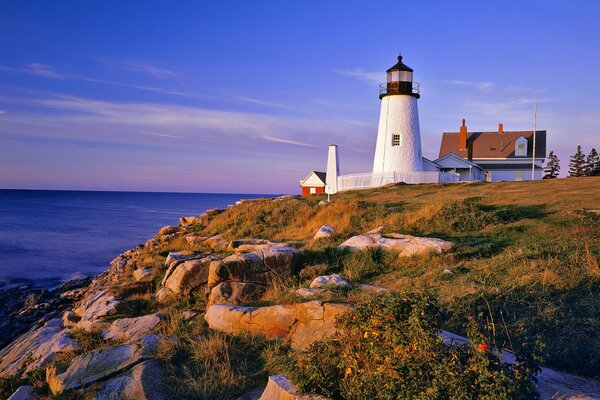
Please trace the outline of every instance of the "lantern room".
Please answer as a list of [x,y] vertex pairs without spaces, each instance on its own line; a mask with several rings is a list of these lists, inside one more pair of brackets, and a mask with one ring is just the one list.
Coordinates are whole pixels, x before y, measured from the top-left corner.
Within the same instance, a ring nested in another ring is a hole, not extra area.
[[419,92],[419,86],[417,83],[413,83],[413,70],[402,62],[402,57],[400,54],[397,59],[397,63],[386,71],[387,75],[386,83],[380,84],[380,99],[389,95],[409,95],[418,98],[420,97]]

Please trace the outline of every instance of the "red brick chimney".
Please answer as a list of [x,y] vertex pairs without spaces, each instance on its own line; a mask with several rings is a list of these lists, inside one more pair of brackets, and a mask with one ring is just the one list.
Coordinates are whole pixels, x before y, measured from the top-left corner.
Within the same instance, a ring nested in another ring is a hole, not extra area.
[[501,123],[499,123],[498,130],[499,134],[503,134],[504,132],[503,128],[503,124]]
[[459,139],[459,149],[467,149],[467,128],[465,123],[465,119],[462,119],[462,124],[460,128]]

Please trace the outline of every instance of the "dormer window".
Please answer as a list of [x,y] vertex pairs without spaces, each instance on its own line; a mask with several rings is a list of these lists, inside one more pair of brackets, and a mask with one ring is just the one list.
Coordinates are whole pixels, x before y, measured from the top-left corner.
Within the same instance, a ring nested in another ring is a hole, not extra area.
[[520,136],[515,142],[515,155],[518,156],[526,156],[527,154],[527,141],[524,137]]

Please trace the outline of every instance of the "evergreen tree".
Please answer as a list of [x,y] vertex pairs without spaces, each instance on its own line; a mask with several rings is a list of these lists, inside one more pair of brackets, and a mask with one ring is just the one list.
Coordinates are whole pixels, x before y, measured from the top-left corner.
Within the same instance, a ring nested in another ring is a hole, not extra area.
[[600,175],[600,157],[598,153],[595,148],[592,148],[586,160],[586,175],[591,176],[596,176]]
[[578,177],[585,176],[586,172],[586,162],[585,157],[582,150],[581,145],[578,145],[576,153],[570,158],[569,173],[569,177]]
[[550,151],[547,163],[543,171],[544,173],[543,179],[550,179],[557,178],[560,171],[560,166],[558,157],[554,153],[553,151]]

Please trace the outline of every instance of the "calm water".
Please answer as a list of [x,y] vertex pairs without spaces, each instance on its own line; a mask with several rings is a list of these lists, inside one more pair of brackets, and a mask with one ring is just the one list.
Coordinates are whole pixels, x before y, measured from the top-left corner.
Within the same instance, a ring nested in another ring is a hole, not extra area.
[[144,242],[156,233],[162,225],[177,225],[180,216],[197,215],[210,208],[222,208],[243,198],[255,198],[264,196],[245,194],[207,194],[53,191],[0,190],[0,286],[28,283],[35,286],[52,287],[65,280],[99,273],[107,269],[111,260],[122,252]]

